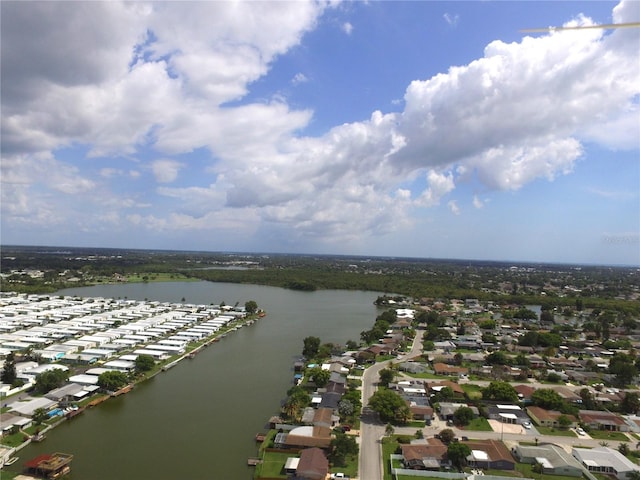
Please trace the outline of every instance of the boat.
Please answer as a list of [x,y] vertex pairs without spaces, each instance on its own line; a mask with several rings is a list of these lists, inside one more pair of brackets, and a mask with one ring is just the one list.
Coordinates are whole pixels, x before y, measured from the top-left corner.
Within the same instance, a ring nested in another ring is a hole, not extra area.
[[19,457],[12,457],[4,463],[5,466],[9,466],[13,464],[17,461],[18,461]]

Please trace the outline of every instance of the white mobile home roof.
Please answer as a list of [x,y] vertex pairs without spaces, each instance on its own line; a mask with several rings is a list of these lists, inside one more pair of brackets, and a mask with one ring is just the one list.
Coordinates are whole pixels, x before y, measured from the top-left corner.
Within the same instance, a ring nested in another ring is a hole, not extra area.
[[39,398],[31,398],[30,400],[23,402],[18,401],[13,403],[9,405],[10,410],[18,413],[25,416],[30,416],[39,408],[43,408],[47,410],[57,404],[53,401],[44,397]]
[[184,351],[184,347],[172,345],[154,344],[150,345],[146,345],[146,349],[155,350],[171,353],[179,353]]
[[167,355],[167,352],[164,352],[159,350],[139,349],[133,352],[134,354],[139,355],[148,355],[159,358]]
[[135,362],[120,360],[115,360],[104,363],[104,367],[107,368],[113,368],[119,370],[130,370],[135,368]]
[[76,375],[69,378],[69,381],[80,384],[85,385],[96,385],[98,382],[98,376],[94,375],[82,374],[78,375]]

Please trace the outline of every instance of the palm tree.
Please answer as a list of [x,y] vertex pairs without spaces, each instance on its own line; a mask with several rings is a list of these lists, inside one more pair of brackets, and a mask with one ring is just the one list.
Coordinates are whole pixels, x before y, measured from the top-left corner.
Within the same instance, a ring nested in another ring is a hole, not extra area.
[[387,436],[392,436],[395,430],[393,426],[389,423],[388,423],[385,428],[385,435]]

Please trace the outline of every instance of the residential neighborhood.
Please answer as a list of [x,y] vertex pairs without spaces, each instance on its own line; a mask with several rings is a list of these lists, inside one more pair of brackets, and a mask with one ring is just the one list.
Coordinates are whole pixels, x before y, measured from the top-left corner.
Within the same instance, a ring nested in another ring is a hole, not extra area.
[[[541,322],[544,311],[540,306],[498,305],[473,299],[444,301],[391,300],[382,310],[371,329],[362,332],[360,341],[341,345],[323,343],[318,337],[305,337],[301,357],[293,363],[291,386],[280,411],[269,420],[269,431],[257,432],[258,454],[247,463],[255,466],[255,478],[288,478],[310,480],[329,478],[370,478],[363,470],[379,463],[381,471],[408,478],[417,475],[478,475],[509,476],[509,471],[530,479],[542,474],[569,477],[604,475],[622,480],[638,473],[640,430],[637,350],[640,345],[638,323],[601,318],[603,313],[587,309],[547,313],[554,321]],[[0,301],[0,348],[4,373],[15,371],[15,382],[2,385],[2,433],[7,439],[19,434],[34,442],[60,420],[69,419],[130,385],[139,371],[139,358],[150,358],[153,365],[168,369],[181,359],[197,354],[202,345],[246,324],[247,308],[98,298],[58,297],[5,293]],[[114,372],[124,375],[127,384],[107,389],[101,379]],[[38,388],[52,372],[64,379],[44,390]],[[3,462],[9,461],[16,447],[3,446]],[[375,445],[373,457],[366,446],[371,441]]]

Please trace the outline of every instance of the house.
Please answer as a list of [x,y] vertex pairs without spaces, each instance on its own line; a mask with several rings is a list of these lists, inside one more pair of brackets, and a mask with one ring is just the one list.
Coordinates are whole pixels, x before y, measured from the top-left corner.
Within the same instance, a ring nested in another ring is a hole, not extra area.
[[468,375],[469,371],[467,368],[454,366],[443,363],[434,363],[433,367],[435,375],[459,376],[464,375]]
[[572,422],[564,427],[576,427],[578,423],[578,419],[574,415],[562,414],[560,411],[548,410],[535,406],[531,406],[527,408],[527,412],[531,418],[538,425],[546,427],[557,428],[561,427],[558,419],[563,415]]
[[519,400],[520,400],[526,404],[531,402],[531,397],[535,389],[527,385],[521,384],[519,385],[515,385],[514,388],[518,395]]
[[424,420],[430,423],[433,418],[434,409],[429,405],[428,401],[425,397],[419,396],[404,396],[405,401],[409,407],[413,419],[418,420]]
[[596,430],[619,431],[624,432],[629,430],[629,427],[623,419],[617,415],[606,411],[581,410],[579,414],[581,422]]
[[424,382],[427,392],[430,396],[441,391],[445,387],[449,387],[453,392],[455,398],[462,399],[465,397],[465,393],[461,386],[454,382],[447,380],[441,381],[428,381]]
[[459,408],[464,407],[470,407],[474,414],[474,418],[478,416],[479,414],[478,408],[474,406],[470,406],[465,403],[440,402],[439,407],[440,407],[439,414],[442,420],[452,420],[454,414]]
[[300,459],[297,466],[295,480],[323,480],[327,477],[329,470],[329,463],[323,451],[319,448],[308,448],[301,451]]
[[414,443],[407,445],[401,445],[404,467],[408,469],[419,470],[439,470],[442,463],[446,458],[447,446],[438,439],[434,438],[430,438],[420,443]]
[[311,447],[328,448],[331,441],[331,430],[329,427],[313,425],[315,426],[301,426],[293,428],[289,433],[278,434],[275,443],[277,448],[304,448]]
[[619,480],[625,480],[630,472],[640,472],[640,467],[629,460],[618,451],[607,447],[597,447],[592,449],[577,448],[573,448],[572,454],[576,459],[579,462],[591,472],[602,473],[615,476]]
[[314,415],[312,421],[315,426],[329,427],[330,428],[334,426],[337,417],[334,417],[332,409],[326,408],[319,408],[314,411]]
[[579,462],[562,448],[555,445],[547,444],[543,445],[535,446],[515,445],[513,452],[515,457],[520,463],[535,464],[541,465],[542,474],[557,475],[576,477],[582,477],[583,473],[583,469]]
[[500,404],[488,407],[488,418],[491,419],[510,424],[521,424],[526,421],[530,421],[528,415],[517,405]]
[[501,441],[488,439],[489,440],[482,440],[464,441],[463,443],[470,448],[471,453],[467,458],[468,465],[473,467],[485,469],[515,470],[515,461],[508,448]]

